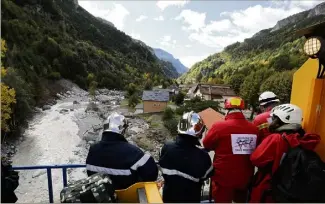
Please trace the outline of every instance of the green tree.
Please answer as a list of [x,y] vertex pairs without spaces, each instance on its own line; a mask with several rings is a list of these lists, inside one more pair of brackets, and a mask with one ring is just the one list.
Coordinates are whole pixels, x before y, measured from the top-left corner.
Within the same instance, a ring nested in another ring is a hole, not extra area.
[[134,93],[136,94],[131,95],[128,99],[128,105],[129,107],[133,107],[134,108],[140,101],[140,96],[139,98],[138,94]]
[[148,78],[145,82],[144,86],[144,90],[151,90],[153,88],[153,84],[151,80],[149,79]]
[[269,76],[273,74],[273,71],[265,69],[260,69],[259,71],[253,72],[248,76],[245,79],[240,89],[240,94],[246,102],[252,109],[252,113],[250,117],[252,120],[253,116],[253,115],[257,108],[258,104],[258,99],[260,88],[262,84]]
[[93,100],[95,100],[96,95],[96,91],[98,84],[96,81],[96,78],[94,74],[93,73],[89,73],[87,79],[89,85],[88,86],[88,90],[90,95]]
[[182,91],[179,91],[179,93],[175,95],[175,101],[174,99],[175,104],[179,106],[180,105],[182,105],[184,101],[185,95]]
[[290,101],[291,91],[292,85],[293,75],[296,70],[291,70],[293,71],[286,71],[278,73],[276,73],[270,76],[262,85],[260,89],[260,93],[264,92],[265,91],[271,91],[275,93],[278,97],[280,99],[281,103],[289,103]]
[[290,56],[287,54],[281,53],[281,54],[273,58],[270,62],[270,66],[274,68],[277,71],[281,71],[288,70],[292,68],[292,65],[290,63]]
[[165,120],[168,120],[173,118],[174,116],[174,111],[169,107],[168,107],[164,110],[163,114],[163,118],[161,119]]
[[[10,88],[9,86],[2,82],[2,78],[7,74],[7,70],[3,67],[1,67],[1,130],[7,132],[10,130],[9,127],[9,122],[12,116],[13,110],[13,105],[16,104],[16,92],[14,88]],[[7,49],[6,48],[5,40],[1,39],[1,57],[2,59],[5,55]],[[3,64],[2,60],[1,59],[1,64]]]
[[200,82],[202,80],[203,76],[201,72],[199,72],[195,79],[196,79],[196,82]]
[[237,94],[241,93],[240,92],[240,88],[245,79],[245,75],[243,74],[236,74],[232,75],[229,79],[228,83],[235,92]]
[[138,92],[139,90],[138,86],[133,83],[131,83],[127,86],[126,90],[127,88],[127,92],[126,96],[129,97],[130,97]]

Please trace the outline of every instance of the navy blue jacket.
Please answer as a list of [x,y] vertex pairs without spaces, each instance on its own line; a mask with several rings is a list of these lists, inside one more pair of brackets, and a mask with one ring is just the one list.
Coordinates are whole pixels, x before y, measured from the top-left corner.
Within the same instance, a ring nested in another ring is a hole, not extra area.
[[86,160],[87,172],[88,176],[98,172],[101,172],[109,174],[112,180],[115,189],[118,190],[127,188],[132,185],[138,182],[152,181],[156,181],[158,174],[158,168],[153,158],[149,154],[145,154],[137,147],[128,143],[126,139],[121,135],[116,133],[108,132],[104,132],[102,136],[102,140],[94,144],[90,147],[88,155]]
[[187,203],[200,202],[201,196],[201,190],[203,181],[207,179],[213,175],[214,171],[211,159],[207,152],[195,146],[199,144],[198,139],[191,136],[185,135],[178,135],[175,142],[169,142],[164,145],[161,151],[159,163],[162,171],[165,182],[163,189],[163,201],[170,203],[182,202]]

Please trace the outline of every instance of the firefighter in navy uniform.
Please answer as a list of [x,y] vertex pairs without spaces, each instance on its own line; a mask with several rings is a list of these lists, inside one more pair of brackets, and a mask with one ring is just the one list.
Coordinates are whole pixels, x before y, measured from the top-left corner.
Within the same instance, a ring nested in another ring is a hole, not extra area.
[[200,146],[199,138],[200,139],[205,128],[204,124],[200,116],[192,111],[184,114],[180,120],[178,126],[178,135],[175,142],[168,142],[163,146],[161,150],[159,163],[162,171],[165,182],[163,189],[163,201],[169,203],[176,203],[180,202],[191,203],[196,203],[200,202],[201,196],[201,188],[204,180],[205,180],[212,176],[214,172],[212,163],[210,157],[207,152],[197,147]]
[[123,135],[125,132],[128,125],[124,116],[117,113],[112,113],[105,122],[101,141],[91,146],[86,161],[86,167],[88,176],[98,172],[109,174],[115,189],[116,190],[124,189],[138,182],[156,181],[158,174],[158,168],[153,158],[148,154],[146,154],[137,147],[127,142]]

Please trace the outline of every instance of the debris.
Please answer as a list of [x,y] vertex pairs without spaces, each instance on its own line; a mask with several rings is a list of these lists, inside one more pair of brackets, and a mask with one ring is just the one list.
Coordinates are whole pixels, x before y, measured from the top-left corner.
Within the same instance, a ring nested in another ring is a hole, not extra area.
[[61,113],[66,113],[70,111],[67,109],[62,109],[58,112],[60,113],[63,114]]
[[51,109],[51,106],[49,105],[44,105],[42,108],[43,111]]

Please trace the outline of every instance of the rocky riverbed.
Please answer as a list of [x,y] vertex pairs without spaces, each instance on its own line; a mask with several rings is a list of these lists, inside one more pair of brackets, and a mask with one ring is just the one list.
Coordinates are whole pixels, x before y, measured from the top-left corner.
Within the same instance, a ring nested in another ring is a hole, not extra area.
[[[138,146],[145,151],[149,151],[155,159],[158,159],[160,148],[165,140],[169,137],[168,133],[160,129],[152,128],[146,120],[130,113],[127,107],[122,107],[118,104],[124,99],[124,92],[102,89],[96,91],[96,100],[92,101],[88,93],[69,81],[61,80],[61,85],[65,87],[67,91],[57,94],[57,99],[42,107],[36,109],[36,113],[26,129],[18,140],[10,145],[3,145],[2,150],[8,157],[12,157],[13,166],[42,165],[67,164],[84,164],[88,151],[89,146],[97,141],[101,138],[102,128],[103,122],[111,112],[116,111],[124,114],[129,120],[129,128],[125,136],[129,142]],[[18,202],[48,202],[47,179],[46,170],[33,170],[29,171],[20,171],[20,184],[16,191]],[[52,170],[52,175],[54,198],[55,201],[59,202],[59,193],[62,189],[62,172],[59,170]],[[86,177],[86,173],[85,169],[70,169],[68,172],[68,180],[72,181]]]

